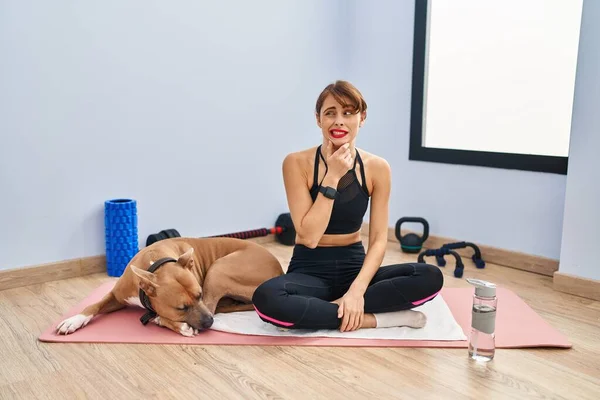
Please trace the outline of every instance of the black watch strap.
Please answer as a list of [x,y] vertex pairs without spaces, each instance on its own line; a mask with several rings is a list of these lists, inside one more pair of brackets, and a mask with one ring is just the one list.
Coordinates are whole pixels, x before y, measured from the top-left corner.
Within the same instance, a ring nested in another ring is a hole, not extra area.
[[330,199],[334,199],[337,197],[338,193],[336,189],[332,187],[326,186],[325,187],[321,186],[319,188],[319,192],[320,192],[326,197]]

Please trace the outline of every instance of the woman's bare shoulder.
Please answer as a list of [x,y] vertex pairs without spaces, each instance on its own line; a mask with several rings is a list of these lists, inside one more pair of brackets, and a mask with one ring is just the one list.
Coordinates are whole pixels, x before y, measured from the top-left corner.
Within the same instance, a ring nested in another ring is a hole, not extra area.
[[283,164],[283,168],[299,168],[304,171],[311,168],[313,163],[316,152],[317,146],[289,153],[284,157]]
[[369,169],[378,172],[385,172],[390,170],[390,166],[387,160],[382,157],[366,151],[362,149],[358,149],[361,158],[365,166],[365,169]]

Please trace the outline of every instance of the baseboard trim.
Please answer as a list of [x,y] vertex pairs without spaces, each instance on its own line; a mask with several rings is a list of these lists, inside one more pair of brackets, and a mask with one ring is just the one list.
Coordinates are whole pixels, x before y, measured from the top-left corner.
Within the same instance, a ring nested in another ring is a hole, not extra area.
[[[93,256],[73,259],[19,268],[4,270],[0,270],[0,291],[20,287],[53,281],[73,278],[98,273],[106,273],[106,259],[104,255]],[[245,239],[261,244],[268,243],[275,241],[274,234],[262,237]]]
[[[482,258],[486,262],[535,273],[552,277],[558,269],[559,261],[554,259],[508,250],[493,247],[473,242],[478,246],[482,254]],[[424,249],[431,249],[440,248],[443,244],[471,240],[465,239],[455,239],[432,235],[430,235],[424,244]],[[395,235],[395,227],[388,227],[388,241],[398,244],[398,248],[401,247]],[[454,250],[462,257],[466,257],[470,260],[473,253],[471,248]],[[363,234],[368,235],[369,229],[369,223],[363,223]],[[401,230],[402,236],[412,231],[409,230]]]
[[[66,279],[97,273],[106,272],[105,255],[86,257],[44,264],[30,267],[7,270],[0,270],[0,290],[3,290],[51,281]],[[512,251],[497,248],[476,243],[481,250],[484,261],[495,264],[549,276],[554,276],[555,286],[563,287],[566,281],[567,289],[570,281],[567,275],[560,274],[557,282],[556,273],[558,269],[558,260]],[[462,240],[430,235],[423,247],[427,249],[438,248],[447,243],[457,242]],[[275,238],[272,234],[264,237],[245,239],[261,244],[274,242]],[[399,244],[395,236],[395,228],[388,227],[388,241]],[[456,250],[462,257],[470,258],[472,254],[472,248]],[[362,233],[368,237],[369,223],[364,223]],[[403,235],[411,231],[402,230]],[[577,287],[580,293],[583,288]]]
[[104,255],[99,255],[55,262],[28,267],[5,270],[0,270],[0,291],[24,286],[43,283],[51,281],[67,279],[106,271],[106,261]]
[[600,301],[600,281],[580,277],[556,271],[554,274],[553,279],[553,286],[554,290],[590,299]]

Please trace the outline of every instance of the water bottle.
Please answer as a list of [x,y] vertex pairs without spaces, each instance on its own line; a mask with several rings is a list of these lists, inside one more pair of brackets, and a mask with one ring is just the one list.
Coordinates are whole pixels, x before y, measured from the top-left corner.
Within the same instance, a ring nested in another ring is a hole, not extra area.
[[495,353],[495,323],[497,306],[496,285],[492,283],[476,279],[470,278],[466,281],[475,287],[475,292],[473,298],[471,331],[468,350],[470,359],[486,362],[493,360]]

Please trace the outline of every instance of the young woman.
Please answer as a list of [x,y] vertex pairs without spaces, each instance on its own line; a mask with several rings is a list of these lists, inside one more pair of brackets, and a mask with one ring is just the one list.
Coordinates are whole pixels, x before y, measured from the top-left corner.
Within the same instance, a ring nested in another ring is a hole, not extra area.
[[[357,136],[366,119],[367,105],[360,92],[349,82],[337,81],[325,88],[316,101],[316,122],[322,132],[322,145],[287,155],[283,162],[282,170],[288,205],[297,235],[292,257],[285,275],[268,280],[258,287],[253,296],[255,309],[262,320],[280,327],[302,329],[336,329],[348,331],[364,328],[400,326],[423,327],[426,321],[424,314],[411,309],[433,299],[443,287],[443,275],[437,267],[428,264],[410,263],[381,266],[388,240],[388,212],[391,180],[390,166],[383,158],[355,148]],[[371,199],[368,252],[362,245],[360,229]]]

